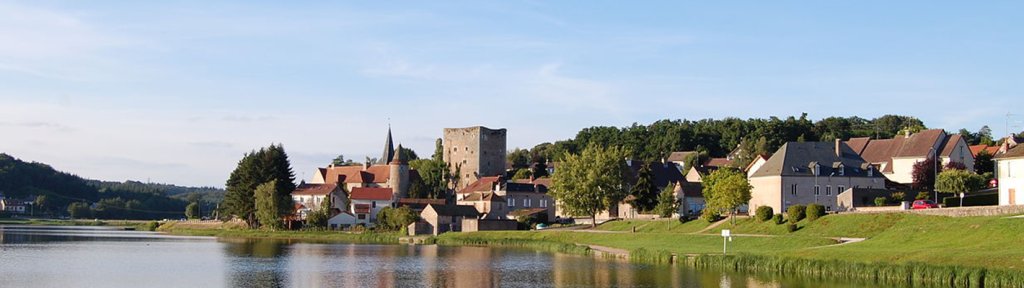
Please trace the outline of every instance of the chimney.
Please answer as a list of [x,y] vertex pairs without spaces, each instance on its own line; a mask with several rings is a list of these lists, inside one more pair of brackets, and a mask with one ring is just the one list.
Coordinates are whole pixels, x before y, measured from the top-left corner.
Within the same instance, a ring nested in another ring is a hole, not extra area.
[[841,142],[839,138],[836,138],[835,141],[834,149],[836,156],[841,158],[842,156],[841,149],[840,144],[841,146]]

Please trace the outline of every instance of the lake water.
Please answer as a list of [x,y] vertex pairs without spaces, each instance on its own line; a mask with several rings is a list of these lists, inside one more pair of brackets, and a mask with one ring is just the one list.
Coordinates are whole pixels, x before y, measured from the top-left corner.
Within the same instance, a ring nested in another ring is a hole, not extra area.
[[225,239],[172,236],[149,232],[124,231],[103,227],[0,226],[0,287],[532,287],[877,287],[873,285],[838,284],[777,277],[701,271],[675,266],[633,264],[617,260],[506,248],[344,244],[331,244],[259,239]]

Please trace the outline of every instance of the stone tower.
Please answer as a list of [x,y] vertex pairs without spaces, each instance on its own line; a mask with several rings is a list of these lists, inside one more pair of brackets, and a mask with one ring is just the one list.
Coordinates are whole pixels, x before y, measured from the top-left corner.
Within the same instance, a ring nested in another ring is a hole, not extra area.
[[[392,157],[393,160],[388,164],[390,172],[388,183],[397,198],[404,198],[408,197],[408,192],[410,185],[410,170],[408,165],[408,161],[403,154],[399,152]],[[402,147],[400,143],[398,146],[398,151],[401,151]]]
[[506,129],[491,129],[480,126],[463,128],[445,128],[443,142],[443,160],[448,163],[453,173],[458,170],[460,179],[456,189],[462,188],[482,177],[503,175],[505,171],[506,153]]

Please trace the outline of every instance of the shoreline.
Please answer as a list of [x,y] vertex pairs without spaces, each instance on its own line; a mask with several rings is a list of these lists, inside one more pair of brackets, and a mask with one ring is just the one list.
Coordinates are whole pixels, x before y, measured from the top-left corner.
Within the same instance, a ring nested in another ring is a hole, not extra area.
[[[803,255],[791,252],[838,246],[833,242],[826,245],[820,237],[779,235],[771,237],[746,237],[742,241],[763,241],[778,250],[758,251],[759,246],[742,247],[726,255],[705,251],[701,253],[682,253],[658,249],[657,245],[626,247],[614,243],[630,243],[675,238],[691,241],[691,246],[700,241],[715,240],[721,250],[721,236],[695,233],[660,233],[654,232],[632,233],[590,233],[571,231],[490,231],[486,232],[452,233],[423,237],[421,243],[455,247],[464,246],[521,248],[539,251],[618,259],[635,263],[658,265],[679,265],[702,270],[708,269],[734,272],[791,275],[820,279],[848,279],[881,284],[965,287],[1024,287],[1024,271],[995,265],[985,267],[917,261],[887,261],[866,257],[862,262]],[[161,226],[156,231],[170,235],[203,236],[231,239],[267,239],[324,243],[375,244],[402,244],[401,239],[409,237],[395,232],[368,232],[357,233],[333,231],[268,231],[226,227],[230,223],[203,228],[189,227],[187,223],[173,222]],[[0,224],[61,225],[62,221],[11,223],[0,220]],[[627,237],[632,242],[615,242]],[[101,225],[114,225],[100,221]]]

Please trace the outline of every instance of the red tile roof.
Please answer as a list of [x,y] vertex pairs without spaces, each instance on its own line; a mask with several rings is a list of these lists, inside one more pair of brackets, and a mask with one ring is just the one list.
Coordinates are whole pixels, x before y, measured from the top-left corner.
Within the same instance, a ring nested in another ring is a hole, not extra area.
[[375,165],[365,169],[360,165],[352,166],[337,166],[325,168],[321,168],[322,174],[324,175],[326,183],[348,183],[352,184],[361,183],[385,183],[390,176],[390,167],[386,165]]
[[338,185],[336,184],[301,184],[290,194],[295,195],[327,195],[336,189],[337,189]]
[[352,189],[350,199],[355,200],[379,200],[384,201],[393,199],[393,190],[390,188],[379,188],[357,187]]
[[1000,148],[999,146],[990,146],[982,144],[978,145],[974,145],[969,147],[971,151],[972,154],[976,156],[980,154],[982,150],[983,151],[987,151],[989,155],[996,155],[998,152]]
[[463,194],[475,192],[492,191],[495,183],[501,181],[501,176],[489,176],[487,177],[483,177],[477,181],[473,182],[464,188],[458,191],[459,194]]

